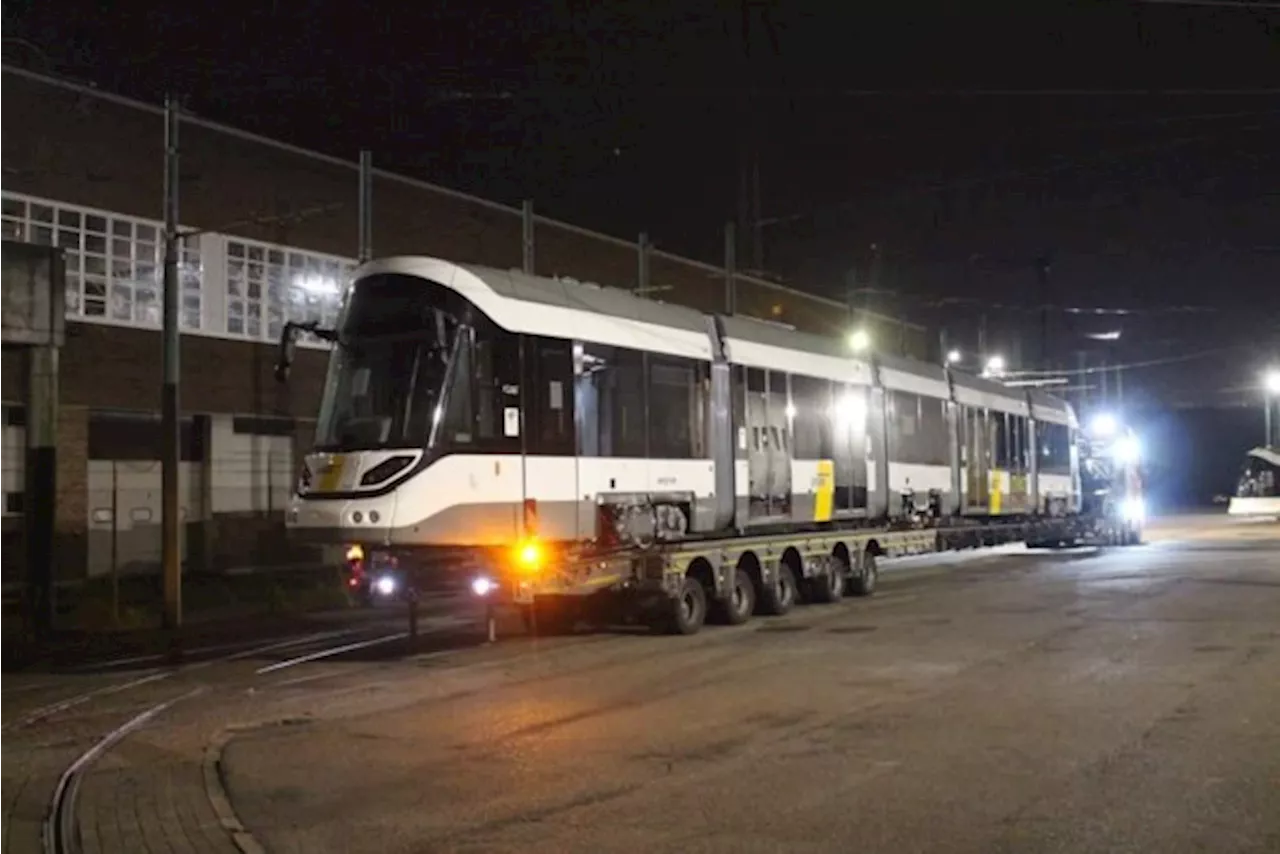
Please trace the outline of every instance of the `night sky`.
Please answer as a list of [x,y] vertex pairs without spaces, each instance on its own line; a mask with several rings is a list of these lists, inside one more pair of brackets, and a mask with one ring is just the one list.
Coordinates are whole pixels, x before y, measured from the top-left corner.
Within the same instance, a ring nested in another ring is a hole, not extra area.
[[[1086,332],[1125,329],[1113,359],[1143,361],[1244,344],[1254,346],[1133,379],[1176,396],[1242,389],[1280,345],[1280,3],[1108,2],[996,4],[599,2],[491,5],[475,2],[324,4],[279,2],[244,6],[5,2],[5,58],[155,101],[171,86],[206,117],[353,159],[360,147],[371,147],[378,165],[503,201],[533,197],[540,212],[624,237],[648,231],[660,248],[719,262],[723,222],[740,214],[743,165],[758,161],[764,268],[775,276],[833,294],[875,286],[862,300],[930,323],[945,319],[951,340],[974,348],[980,303],[987,303],[989,341],[1015,348],[1021,365],[1073,364]],[[1141,315],[1087,319],[1053,308],[1046,323],[1034,306],[1140,308]],[[847,14],[815,11],[849,5]]]

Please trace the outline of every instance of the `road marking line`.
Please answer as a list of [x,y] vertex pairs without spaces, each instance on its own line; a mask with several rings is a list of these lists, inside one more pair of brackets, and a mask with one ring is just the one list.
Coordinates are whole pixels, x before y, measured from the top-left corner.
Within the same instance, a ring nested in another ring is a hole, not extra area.
[[260,675],[276,671],[304,663],[329,657],[343,653],[373,646],[408,637],[408,632],[401,632],[320,651],[259,668],[255,673]]
[[169,670],[152,673],[123,683],[105,686],[36,709],[14,723],[4,724],[0,729],[23,728],[66,710],[82,704],[91,699],[116,693],[146,684],[168,678],[178,671]]

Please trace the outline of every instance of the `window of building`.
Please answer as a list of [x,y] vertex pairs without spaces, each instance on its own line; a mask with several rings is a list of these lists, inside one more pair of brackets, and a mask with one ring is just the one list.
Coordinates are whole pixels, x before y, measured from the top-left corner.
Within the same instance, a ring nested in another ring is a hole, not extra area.
[[[3,231],[6,238],[62,248],[66,264],[66,310],[68,318],[94,320],[154,328],[161,325],[160,287],[163,275],[163,227],[161,223],[6,193],[3,198]],[[191,239],[182,242],[179,265],[181,292],[179,311],[182,328],[193,330],[201,329],[202,291],[202,270],[199,240]]]
[[352,262],[341,258],[302,252],[259,242],[228,238],[226,242],[227,260],[227,303],[226,332],[258,339],[277,340],[285,321],[303,322],[314,321],[324,326],[334,326],[340,306],[342,293],[354,267]]

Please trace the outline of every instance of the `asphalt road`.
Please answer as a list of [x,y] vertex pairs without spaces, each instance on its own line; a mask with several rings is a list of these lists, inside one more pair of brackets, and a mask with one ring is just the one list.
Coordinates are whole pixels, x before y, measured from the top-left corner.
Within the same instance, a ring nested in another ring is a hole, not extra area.
[[5,736],[5,789],[9,789],[15,739],[67,739],[67,727],[119,722],[165,698],[181,701],[104,752],[80,784],[77,817],[85,851],[238,851],[234,839],[275,852],[1032,852],[1280,852],[1280,527],[1208,527],[1191,518],[1153,528],[1150,546],[1043,554],[1017,549],[908,561],[884,572],[878,595],[683,638],[608,634],[407,653],[390,641],[260,674],[278,656],[211,665],[197,676],[183,673],[114,701],[113,716],[95,704],[73,719]]

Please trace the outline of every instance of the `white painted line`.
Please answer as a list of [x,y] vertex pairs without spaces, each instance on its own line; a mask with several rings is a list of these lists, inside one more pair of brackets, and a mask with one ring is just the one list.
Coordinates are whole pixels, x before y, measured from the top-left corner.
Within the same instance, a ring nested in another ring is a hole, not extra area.
[[[330,637],[354,633],[357,629],[347,628],[314,633],[281,641],[274,641],[269,645],[245,649],[246,641],[238,641],[184,650],[184,655],[197,655],[228,650],[243,650],[242,652],[216,660],[221,661],[232,661],[261,652]],[[92,664],[70,671],[76,674],[91,674],[136,664],[154,661],[164,661],[168,654],[160,653],[109,660],[105,662]]]
[[231,655],[181,666],[177,668],[151,672],[125,682],[105,686],[37,708],[14,723],[7,723],[0,726],[0,731],[25,727],[80,705],[92,699],[113,694],[171,677],[178,673],[188,672],[242,659],[261,653],[292,647],[354,632],[356,629],[342,629],[286,639],[240,651]]
[[408,632],[400,632],[369,640],[353,643],[316,652],[263,667],[254,672],[258,675],[265,674],[308,662],[325,658],[355,650],[369,647],[408,637]]
[[221,660],[226,662],[244,659],[260,653],[302,645],[317,641],[354,633],[357,629],[345,629],[318,633],[276,642],[242,651],[229,656]]
[[13,724],[5,724],[1,729],[22,728],[38,722],[68,709],[73,708],[95,698],[112,694],[168,678],[178,671],[171,670],[156,672],[122,683],[106,686],[51,704],[37,708]]

